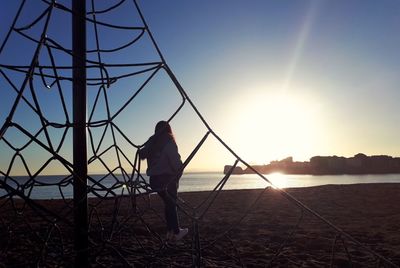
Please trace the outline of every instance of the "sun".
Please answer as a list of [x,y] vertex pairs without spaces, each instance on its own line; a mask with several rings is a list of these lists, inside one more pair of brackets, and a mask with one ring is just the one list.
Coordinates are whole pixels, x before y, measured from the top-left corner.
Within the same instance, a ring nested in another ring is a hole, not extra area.
[[307,98],[285,92],[287,93],[248,95],[237,102],[235,109],[236,117],[235,116],[236,128],[231,130],[235,132],[234,143],[243,155],[253,163],[264,164],[269,161],[292,156],[296,159],[302,159],[307,160],[313,151],[319,137],[321,124],[319,122],[318,104]]

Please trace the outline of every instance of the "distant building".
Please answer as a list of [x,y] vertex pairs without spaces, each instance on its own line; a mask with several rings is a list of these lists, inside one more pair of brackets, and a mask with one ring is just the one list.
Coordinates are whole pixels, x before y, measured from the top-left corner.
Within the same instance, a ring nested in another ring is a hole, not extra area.
[[[272,161],[267,165],[251,165],[252,169],[247,167],[244,171],[241,167],[236,167],[233,174],[254,173],[253,169],[261,173],[267,174],[275,172],[279,172],[289,174],[371,174],[400,173],[400,157],[393,157],[385,155],[380,155],[368,156],[362,153],[358,153],[352,157],[348,158],[336,156],[315,156],[311,158],[309,162],[294,162],[292,156],[281,160]],[[225,166],[224,173],[228,172],[232,166]]]

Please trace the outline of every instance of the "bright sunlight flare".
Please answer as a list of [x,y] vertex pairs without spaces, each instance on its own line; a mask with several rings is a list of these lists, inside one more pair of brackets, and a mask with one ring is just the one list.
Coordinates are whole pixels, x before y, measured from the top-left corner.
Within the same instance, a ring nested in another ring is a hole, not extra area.
[[288,186],[288,182],[287,175],[280,173],[272,173],[267,176],[269,180],[273,183],[273,186],[271,187],[275,188],[280,189],[289,187]]
[[241,153],[253,164],[264,164],[270,161],[292,156],[297,160],[307,160],[314,150],[313,149],[318,142],[319,134],[322,127],[319,121],[318,103],[305,97],[285,92],[274,94],[268,94],[264,93],[245,97],[237,101],[234,108],[236,116],[235,123],[232,127],[231,132],[233,136],[234,142]]

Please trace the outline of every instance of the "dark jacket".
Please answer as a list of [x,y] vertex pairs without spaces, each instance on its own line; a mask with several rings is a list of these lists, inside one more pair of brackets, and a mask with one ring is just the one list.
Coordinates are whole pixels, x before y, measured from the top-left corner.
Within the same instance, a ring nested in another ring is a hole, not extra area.
[[148,176],[167,175],[178,175],[181,170],[182,164],[181,158],[178,152],[178,149],[174,139],[169,135],[166,134],[159,137],[152,136],[146,143],[144,147],[139,151],[139,155],[141,159],[147,159],[147,169],[146,173]]

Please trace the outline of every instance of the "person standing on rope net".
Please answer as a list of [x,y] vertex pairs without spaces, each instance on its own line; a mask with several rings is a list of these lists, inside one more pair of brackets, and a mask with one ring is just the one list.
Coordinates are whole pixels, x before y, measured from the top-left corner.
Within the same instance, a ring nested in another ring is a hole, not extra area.
[[156,191],[163,201],[165,208],[165,218],[167,225],[167,233],[166,238],[168,242],[175,242],[181,240],[188,232],[187,228],[180,229],[177,209],[177,192],[179,184],[179,179],[182,174],[182,163],[178,148],[174,138],[171,126],[167,121],[161,121],[156,124],[154,135],[150,137],[143,147],[139,152],[139,156],[141,160],[147,159],[147,168],[146,173],[150,179],[150,187],[155,191]]

